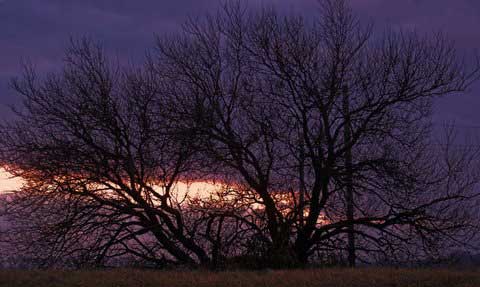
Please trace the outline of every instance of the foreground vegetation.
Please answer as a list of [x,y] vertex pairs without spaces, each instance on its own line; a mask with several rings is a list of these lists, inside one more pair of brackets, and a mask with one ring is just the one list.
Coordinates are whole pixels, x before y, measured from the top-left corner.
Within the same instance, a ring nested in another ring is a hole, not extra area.
[[477,270],[469,270],[465,271],[455,270],[399,269],[377,269],[369,268],[356,270],[346,269],[322,269],[279,271],[267,271],[249,272],[245,271],[235,272],[172,271],[118,270],[92,271],[0,271],[0,286],[14,287],[19,286],[25,287],[34,286],[39,287],[44,286],[59,287],[82,286],[88,287],[93,286],[103,287],[112,286],[118,287],[141,286],[167,286],[171,287],[190,286],[226,286],[230,287],[241,286],[314,286],[328,287],[333,286],[344,287],[353,286],[357,287],[394,286],[398,287],[409,286],[431,286],[439,287],[446,286],[450,287],[459,286],[465,287],[470,286],[480,286],[480,275]]

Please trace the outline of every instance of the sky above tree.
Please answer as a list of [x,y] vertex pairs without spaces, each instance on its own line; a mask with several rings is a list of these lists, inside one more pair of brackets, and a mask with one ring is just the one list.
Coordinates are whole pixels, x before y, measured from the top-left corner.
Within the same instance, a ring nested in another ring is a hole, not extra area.
[[[19,99],[8,87],[9,78],[21,74],[21,61],[31,62],[41,72],[55,71],[60,65],[64,49],[67,45],[70,37],[88,36],[103,43],[107,50],[117,55],[121,61],[136,62],[140,60],[147,49],[153,47],[155,35],[176,32],[187,18],[201,16],[208,12],[214,12],[222,2],[218,0],[186,0],[168,1],[146,0],[136,1],[124,0],[0,0],[0,119],[7,119],[12,115],[7,105],[18,105]],[[394,29],[416,30],[423,33],[443,31],[454,41],[460,50],[472,54],[480,45],[480,34],[477,29],[480,25],[480,2],[476,0],[405,0],[401,1],[385,0],[350,0],[355,11],[364,21],[372,21],[378,29],[385,29],[388,25]],[[480,125],[480,114],[476,111],[480,103],[480,84],[475,84],[467,96],[451,97],[438,101],[435,110],[434,121],[440,123],[453,120],[460,128],[467,129]],[[317,0],[249,0],[247,4],[253,7],[272,6],[284,13],[297,13],[313,18],[318,12]]]

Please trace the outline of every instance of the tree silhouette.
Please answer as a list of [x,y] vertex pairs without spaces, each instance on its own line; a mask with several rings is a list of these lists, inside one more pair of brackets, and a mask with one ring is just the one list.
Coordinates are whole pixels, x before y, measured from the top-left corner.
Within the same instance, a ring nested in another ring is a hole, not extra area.
[[[26,221],[25,227],[40,227],[47,259],[75,252],[89,262],[102,262],[108,258],[128,254],[156,264],[200,264],[217,267],[230,256],[252,255],[261,261],[260,266],[281,267],[304,265],[329,253],[349,253],[349,264],[376,259],[408,260],[429,255],[441,244],[464,241],[476,228],[472,205],[476,204],[477,164],[478,151],[474,148],[455,149],[453,132],[447,129],[445,142],[437,143],[433,137],[430,119],[432,101],[437,97],[463,93],[478,76],[479,64],[462,61],[452,44],[442,35],[427,36],[390,31],[378,36],[371,27],[362,25],[344,1],[321,1],[321,14],[312,23],[301,17],[283,17],[270,10],[251,13],[238,2],[225,5],[223,10],[200,21],[189,20],[178,35],[158,39],[156,47],[141,68],[125,69],[109,61],[102,49],[88,40],[74,41],[66,54],[63,72],[39,79],[28,66],[23,77],[13,81],[13,87],[24,99],[24,108],[17,112],[17,119],[1,127],[0,159],[13,174],[25,178],[27,183],[6,209],[24,219],[31,215],[50,214],[39,220]],[[179,195],[174,188],[178,182],[199,178],[218,182],[226,187],[205,199]],[[83,238],[84,246],[69,245]],[[47,202],[58,208],[43,208]]]
[[[24,97],[24,110],[18,112],[18,120],[2,129],[2,156],[9,164],[9,171],[26,179],[27,183],[20,193],[19,204],[27,213],[44,201],[65,203],[73,217],[62,218],[56,232],[72,232],[76,235],[97,230],[109,231],[110,237],[101,236],[101,250],[118,246],[135,255],[160,262],[172,260],[188,264],[199,262],[207,263],[209,258],[204,249],[200,247],[184,223],[184,217],[178,203],[183,199],[175,195],[174,185],[183,176],[195,169],[193,141],[188,135],[176,133],[170,129],[167,110],[154,82],[149,80],[148,72],[142,70],[124,71],[107,59],[102,49],[89,40],[73,41],[65,56],[65,67],[61,74],[48,76],[40,81],[28,67],[23,78],[13,81],[13,87]],[[153,246],[145,245],[136,239],[147,234],[155,239]],[[158,254],[156,250],[163,250],[168,256]],[[125,241],[138,241],[134,244],[125,244]]]
[[[399,247],[392,247],[393,242],[411,242],[409,238],[420,236],[424,242],[434,243],[437,235],[463,226],[462,205],[457,200],[461,198],[467,201],[476,195],[471,188],[478,178],[465,170],[466,180],[447,185],[459,174],[454,169],[472,164],[472,155],[459,159],[451,159],[451,153],[443,154],[435,148],[430,136],[429,123],[432,99],[439,96],[463,92],[478,75],[478,64],[473,65],[471,70],[458,58],[454,48],[443,36],[425,37],[414,34],[391,32],[377,37],[369,26],[362,26],[344,1],[323,1],[322,12],[318,20],[311,24],[300,17],[280,17],[273,11],[264,10],[260,14],[250,15],[239,5],[228,5],[220,15],[209,17],[202,22],[189,21],[180,37],[158,39],[157,52],[152,61],[160,78],[169,83],[170,94],[176,95],[177,119],[203,136],[206,156],[218,164],[219,175],[255,192],[257,197],[251,204],[260,204],[265,212],[267,242],[272,263],[281,261],[306,263],[316,248],[346,246],[338,242],[345,234],[354,232],[366,243],[365,250],[398,252]],[[352,177],[356,201],[345,204],[342,194]],[[345,205],[354,207],[347,219]],[[350,153],[353,158],[349,165],[345,160]],[[347,102],[342,91],[348,92]],[[438,213],[440,207],[447,213]]]

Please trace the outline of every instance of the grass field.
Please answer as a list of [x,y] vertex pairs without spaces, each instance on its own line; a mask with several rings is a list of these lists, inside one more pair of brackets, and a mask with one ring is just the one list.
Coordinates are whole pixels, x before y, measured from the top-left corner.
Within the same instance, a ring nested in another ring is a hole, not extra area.
[[207,286],[226,287],[249,286],[267,286],[272,287],[295,286],[304,287],[308,286],[331,287],[372,287],[377,286],[400,287],[416,287],[420,286],[439,287],[454,287],[458,286],[467,287],[480,286],[480,272],[472,270],[468,271],[429,270],[375,269],[371,268],[354,270],[342,269],[330,269],[278,271],[240,272],[221,272],[217,273],[196,271],[188,272],[166,271],[118,270],[94,271],[0,271],[0,286],[20,287],[68,287],[72,286],[83,287],[141,287],[145,286],[188,287]]

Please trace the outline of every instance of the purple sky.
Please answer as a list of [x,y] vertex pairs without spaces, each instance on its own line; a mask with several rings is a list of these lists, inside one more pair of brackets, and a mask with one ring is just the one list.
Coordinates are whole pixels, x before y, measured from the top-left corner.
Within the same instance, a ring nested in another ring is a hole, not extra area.
[[[201,15],[208,11],[213,11],[219,6],[220,0],[55,0],[0,0],[0,119],[9,118],[9,110],[6,105],[17,103],[16,97],[8,88],[8,80],[20,72],[22,59],[31,61],[42,72],[51,71],[61,63],[62,54],[70,36],[77,37],[87,35],[103,42],[107,49],[124,59],[131,60],[140,59],[146,49],[153,45],[154,35],[176,31],[181,23],[189,16]],[[424,32],[443,30],[455,41],[460,50],[471,53],[480,45],[480,0],[350,0],[354,9],[362,18],[371,20],[380,28],[390,25],[406,29],[415,29]],[[476,111],[480,104],[480,84],[476,84],[467,95],[442,99],[437,103],[434,117],[437,122],[454,120],[459,126],[480,126],[480,113]],[[292,11],[310,16],[314,15],[318,8],[317,0],[249,0],[249,5],[272,4],[283,11]]]

